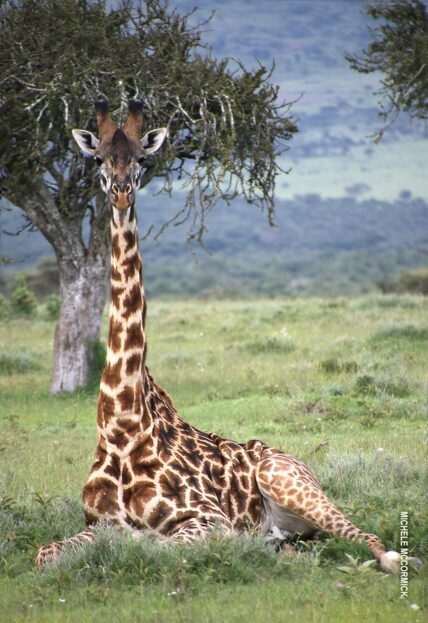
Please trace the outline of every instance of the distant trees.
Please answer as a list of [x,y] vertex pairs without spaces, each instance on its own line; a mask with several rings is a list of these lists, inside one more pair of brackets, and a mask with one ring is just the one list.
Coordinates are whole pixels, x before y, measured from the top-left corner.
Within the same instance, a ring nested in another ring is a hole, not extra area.
[[384,294],[395,293],[401,293],[421,294],[428,297],[428,269],[424,268],[420,268],[404,272],[396,278],[384,277],[376,281],[376,285]]
[[[26,214],[25,227],[36,227],[51,244],[57,257],[60,279],[61,311],[55,336],[52,392],[74,389],[87,382],[92,346],[99,336],[101,315],[105,304],[109,209],[95,177],[95,163],[82,157],[72,145],[71,131],[73,127],[95,130],[93,104],[100,98],[108,99],[116,122],[123,120],[129,97],[143,100],[146,129],[169,126],[169,142],[160,156],[149,160],[143,178],[144,186],[155,177],[163,179],[164,189],[171,193],[176,181],[187,191],[187,200],[170,222],[188,222],[188,238],[200,240],[204,230],[204,218],[220,198],[231,202],[238,194],[265,211],[269,222],[273,220],[275,179],[280,170],[278,160],[297,128],[289,113],[290,104],[278,102],[278,89],[271,81],[270,71],[261,66],[251,71],[239,64],[232,72],[226,59],[216,60],[201,42],[202,25],[192,25],[189,14],[181,15],[163,0],[122,0],[114,4],[103,0],[0,0],[0,168],[1,194]],[[89,221],[89,239],[83,237],[83,220]]]
[[370,29],[372,39],[367,48],[361,55],[345,55],[352,69],[361,73],[371,73],[379,70],[383,75],[380,89],[377,94],[381,97],[379,114],[383,121],[383,127],[377,132],[376,141],[380,140],[385,132],[391,125],[402,111],[406,113],[412,118],[427,119],[428,115],[428,19],[427,8],[422,0],[378,0],[365,6],[365,13],[379,23]]

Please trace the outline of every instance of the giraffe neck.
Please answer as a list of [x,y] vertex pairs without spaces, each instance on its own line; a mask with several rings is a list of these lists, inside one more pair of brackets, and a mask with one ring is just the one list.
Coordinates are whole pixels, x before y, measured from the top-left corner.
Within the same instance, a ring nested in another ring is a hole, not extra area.
[[127,212],[119,213],[115,208],[111,224],[112,245],[111,260],[111,296],[109,316],[109,330],[106,363],[101,380],[98,407],[98,425],[101,435],[108,439],[117,437],[122,429],[129,439],[129,429],[150,434],[153,425],[151,411],[147,403],[147,391],[151,381],[145,366],[146,350],[145,321],[146,304],[144,295],[142,271],[142,262],[138,246],[138,239],[135,210],[132,206]]
[[115,209],[111,224],[112,247],[111,254],[111,295],[109,317],[109,332],[107,356],[107,361],[122,358],[123,362],[127,362],[126,366],[121,366],[121,378],[132,383],[143,372],[146,355],[146,347],[145,325],[146,305],[143,282],[143,268],[142,261],[138,246],[138,234],[134,207],[130,207],[126,214],[120,213]]

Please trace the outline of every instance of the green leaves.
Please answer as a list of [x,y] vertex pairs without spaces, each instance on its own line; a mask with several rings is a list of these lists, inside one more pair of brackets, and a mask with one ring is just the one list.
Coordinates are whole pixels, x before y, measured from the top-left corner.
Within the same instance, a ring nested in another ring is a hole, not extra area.
[[382,72],[381,89],[376,93],[382,97],[379,115],[385,124],[376,135],[376,143],[380,140],[384,132],[395,120],[400,112],[404,111],[412,118],[426,119],[428,115],[428,16],[425,5],[421,0],[397,0],[393,3],[378,0],[366,6],[366,13],[374,20],[379,20],[375,27],[370,28],[372,39],[367,48],[360,56],[345,55],[352,69],[361,73]]
[[345,554],[350,564],[346,566],[337,566],[337,569],[349,575],[353,576],[357,576],[366,574],[372,572],[373,568],[377,563],[377,561],[373,559],[365,561],[361,563],[358,558],[354,557],[349,554],[345,553]]
[[[42,184],[54,202],[48,206],[40,196],[38,210],[32,210],[30,216],[44,234],[48,234],[46,224],[55,206],[66,225],[80,226],[98,187],[93,161],[80,157],[71,140],[71,128],[95,129],[94,100],[108,98],[115,122],[124,123],[128,98],[138,98],[144,102],[144,130],[168,125],[170,141],[160,156],[150,159],[148,165],[155,176],[163,178],[165,190],[171,191],[172,185],[179,177],[188,194],[185,209],[180,218],[191,222],[189,235],[194,238],[202,237],[205,216],[220,197],[230,200],[239,193],[266,211],[271,222],[274,208],[273,197],[275,179],[280,169],[276,159],[298,128],[288,114],[290,105],[277,102],[278,88],[270,82],[271,71],[261,65],[254,70],[247,70],[241,65],[232,70],[227,59],[215,59],[201,41],[201,26],[195,28],[189,21],[189,15],[179,13],[161,0],[131,0],[111,9],[103,0],[76,3],[72,0],[25,1],[7,3],[0,22],[0,154],[0,168],[5,196],[28,212],[27,199],[41,194],[37,187]],[[44,28],[34,28],[34,24],[43,24]]]

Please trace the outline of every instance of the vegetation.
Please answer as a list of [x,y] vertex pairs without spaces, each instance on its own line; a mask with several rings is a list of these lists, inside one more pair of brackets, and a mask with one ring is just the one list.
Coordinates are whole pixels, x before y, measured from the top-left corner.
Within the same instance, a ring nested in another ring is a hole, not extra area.
[[12,311],[15,315],[31,317],[35,315],[37,307],[37,301],[33,292],[28,288],[25,276],[21,274],[17,276],[16,282],[16,286],[11,295],[11,305]]
[[58,320],[60,313],[60,300],[58,294],[52,293],[46,297],[45,306],[47,316],[49,320]]
[[[105,280],[109,243],[108,225],[109,210],[95,174],[95,163],[81,157],[71,144],[71,128],[95,128],[94,101],[107,98],[111,102],[116,122],[122,122],[128,98],[143,100],[146,129],[168,126],[170,140],[161,158],[148,159],[143,177],[143,186],[159,176],[169,194],[177,183],[185,189],[187,199],[172,222],[189,221],[189,239],[200,239],[205,229],[205,217],[220,197],[229,202],[239,195],[264,210],[270,223],[273,220],[275,179],[281,170],[277,160],[298,128],[288,114],[290,106],[278,101],[278,89],[271,81],[270,70],[261,65],[250,71],[240,64],[231,69],[227,59],[216,60],[201,40],[203,25],[192,25],[188,15],[182,15],[162,0],[139,0],[117,3],[112,7],[104,1],[13,0],[1,3],[0,36],[0,167],[2,196],[23,210],[28,218],[23,228],[37,228],[55,250],[60,278],[61,312],[54,345],[55,363],[51,391],[72,390],[87,381],[90,353],[84,344],[97,339],[105,300]],[[85,218],[89,223],[90,234],[85,240],[82,229]],[[66,376],[72,361],[77,373]],[[46,24],[34,35],[34,24]],[[76,314],[75,300],[83,301]]]
[[378,25],[370,29],[372,40],[361,56],[346,55],[352,69],[365,74],[380,71],[383,75],[380,90],[377,94],[382,98],[380,115],[384,122],[384,127],[377,133],[377,140],[381,139],[385,131],[395,120],[402,111],[406,112],[411,118],[428,119],[428,15],[425,3],[421,0],[396,0],[392,2],[384,0],[377,0],[366,5],[365,11],[374,20],[378,20]]
[[377,285],[382,292],[387,293],[395,292],[396,293],[400,293],[404,292],[422,294],[426,296],[428,295],[428,269],[422,268],[408,271],[399,275],[397,279],[386,278],[379,281]]
[[[0,348],[4,354],[13,341],[17,357],[28,353],[41,366],[37,369],[6,371],[0,367],[1,416],[0,531],[0,620],[12,623],[27,621],[60,622],[102,621],[116,611],[124,622],[222,621],[227,608],[227,621],[263,623],[267,615],[275,623],[291,617],[297,622],[421,621],[426,604],[425,570],[411,570],[409,600],[400,600],[399,579],[382,574],[378,566],[365,564],[370,555],[365,546],[327,538],[299,546],[294,553],[278,554],[253,535],[226,538],[216,534],[207,542],[177,547],[162,546],[145,534],[139,542],[100,526],[100,541],[82,550],[70,551],[59,567],[39,576],[33,567],[36,548],[43,542],[72,535],[84,526],[79,493],[93,459],[96,421],[96,387],[67,395],[51,396],[46,390],[51,369],[49,353],[55,326],[40,309],[36,320],[11,319],[0,326]],[[161,301],[148,307],[149,366],[157,381],[171,393],[182,417],[199,427],[241,441],[258,437],[303,459],[314,469],[326,491],[357,524],[380,535],[391,548],[399,549],[399,512],[409,511],[410,552],[427,561],[428,528],[424,506],[426,396],[427,298],[414,295],[375,295],[354,299],[329,299],[193,302]]]
[[[266,229],[263,217],[243,202],[237,201],[233,210],[222,204],[208,217],[205,244],[208,254],[202,248],[193,256],[184,240],[177,240],[177,231],[165,232],[159,244],[147,238],[141,244],[145,265],[146,287],[151,299],[170,297],[274,297],[312,295],[331,296],[354,295],[376,291],[377,286],[394,291],[405,291],[402,287],[396,288],[400,275],[427,265],[428,236],[428,204],[420,198],[403,198],[392,202],[349,198],[325,199],[313,193],[287,201],[278,199],[277,228]],[[46,252],[40,235],[32,234],[20,246],[11,238],[3,238],[5,252],[23,264],[13,263],[12,268],[32,266],[26,273],[29,286],[41,301],[50,292],[58,292],[54,259],[41,258],[36,267],[30,265]],[[139,229],[142,236],[152,224],[159,228],[170,207],[161,197],[150,197],[145,202],[139,197]],[[10,231],[20,223],[17,213],[10,212],[4,222],[5,228]]]

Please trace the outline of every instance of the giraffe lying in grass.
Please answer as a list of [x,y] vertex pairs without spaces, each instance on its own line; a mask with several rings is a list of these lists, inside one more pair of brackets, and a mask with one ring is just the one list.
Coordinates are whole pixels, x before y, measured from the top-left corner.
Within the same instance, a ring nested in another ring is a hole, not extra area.
[[197,429],[180,418],[169,396],[156,384],[145,365],[147,348],[145,330],[146,305],[136,223],[135,199],[145,159],[158,150],[167,134],[166,128],[150,131],[141,140],[142,108],[138,102],[130,101],[127,122],[120,129],[112,122],[105,101],[96,105],[99,140],[89,131],[74,130],[73,134],[83,153],[95,158],[99,164],[101,184],[112,205],[111,220],[111,295],[107,359],[101,380],[98,402],[98,441],[95,461],[83,490],[85,516],[89,529],[71,538],[41,547],[37,557],[38,568],[56,561],[67,544],[83,544],[97,537],[89,527],[101,520],[135,531],[148,530],[173,540],[188,541],[208,534],[212,526],[219,525],[229,533],[252,525],[263,533],[280,534],[287,537],[308,537],[319,531],[354,541],[364,541],[386,572],[398,572],[400,557],[396,551],[387,551],[379,538],[356,527],[327,498],[314,475],[302,461],[258,440],[241,444]]

